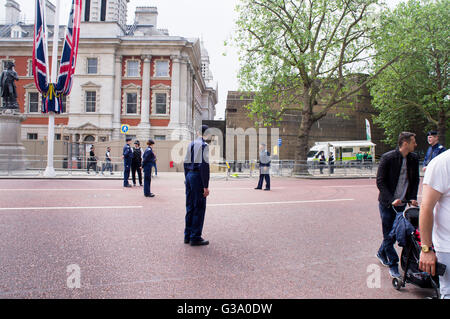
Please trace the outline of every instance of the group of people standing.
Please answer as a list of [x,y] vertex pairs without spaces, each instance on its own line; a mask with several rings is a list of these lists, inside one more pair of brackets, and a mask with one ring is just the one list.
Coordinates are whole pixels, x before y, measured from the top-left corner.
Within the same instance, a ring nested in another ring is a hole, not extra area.
[[[414,151],[417,146],[414,132],[403,132],[399,135],[397,148],[382,155],[378,168],[376,181],[379,192],[378,200],[382,227],[383,240],[376,256],[383,265],[388,267],[391,278],[400,277],[398,269],[399,258],[394,247],[395,241],[390,235],[397,213],[405,210],[407,203],[413,206],[419,207],[417,198],[420,181],[419,168],[419,157]],[[421,240],[420,269],[434,275],[436,262],[445,263],[450,270],[450,152],[438,143],[438,133],[431,130],[428,134],[429,147],[423,165],[425,173],[423,183],[422,203],[420,208],[419,225]],[[445,275],[440,277],[440,290],[442,298],[450,298],[450,271],[446,271]]]
[[[132,173],[132,177],[133,185],[136,186],[136,173],[137,173],[140,186],[144,186],[144,197],[152,197],[156,196],[151,192],[151,182],[152,168],[156,166],[156,157],[153,151],[152,147],[155,143],[151,138],[147,142],[147,148],[142,152],[139,141],[135,141],[133,149],[131,145],[132,138],[126,138],[126,143],[123,148],[124,172],[123,187],[132,187],[129,181],[130,170]],[[144,182],[142,185],[142,176],[141,167],[144,172]]]

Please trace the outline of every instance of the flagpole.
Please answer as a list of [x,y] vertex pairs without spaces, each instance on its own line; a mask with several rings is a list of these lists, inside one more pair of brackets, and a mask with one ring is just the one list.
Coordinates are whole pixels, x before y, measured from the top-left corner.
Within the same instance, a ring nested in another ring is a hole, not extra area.
[[[56,173],[54,167],[54,155],[55,119],[55,113],[49,110],[48,121],[48,136],[47,141],[48,145],[47,162],[47,166],[43,176],[50,177],[55,177]],[[60,0],[56,0],[56,6],[54,24],[52,55],[51,76],[50,83],[56,84],[57,73],[58,51],[59,29],[59,20]]]

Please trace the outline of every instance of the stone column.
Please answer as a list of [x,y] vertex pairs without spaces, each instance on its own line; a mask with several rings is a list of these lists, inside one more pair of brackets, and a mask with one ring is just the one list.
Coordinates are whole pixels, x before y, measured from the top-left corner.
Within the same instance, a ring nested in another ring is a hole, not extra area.
[[122,55],[115,55],[114,77],[115,76],[114,80],[113,113],[113,120],[112,125],[113,131],[112,136],[112,140],[120,140],[121,138],[120,130],[121,124],[121,111],[122,89]]
[[169,126],[175,128],[179,128],[180,116],[180,88],[181,80],[180,76],[181,58],[180,56],[172,56],[172,69],[171,88],[170,111],[170,121]]
[[141,121],[138,127],[144,129],[149,129],[150,127],[149,115],[150,111],[150,77],[151,69],[150,71],[151,61],[151,55],[146,55],[141,58],[144,60],[143,67],[142,93],[141,102]]

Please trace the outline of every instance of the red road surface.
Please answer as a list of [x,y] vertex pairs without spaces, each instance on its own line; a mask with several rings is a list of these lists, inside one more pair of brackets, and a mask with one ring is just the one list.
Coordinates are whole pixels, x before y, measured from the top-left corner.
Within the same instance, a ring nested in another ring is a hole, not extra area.
[[[210,246],[192,247],[183,243],[185,203],[183,175],[162,176],[152,180],[152,190],[157,197],[145,198],[141,187],[123,189],[119,180],[0,180],[0,298],[356,298],[422,298],[431,294],[430,290],[419,289],[409,284],[399,292],[393,289],[387,268],[381,266],[374,257],[382,238],[377,198],[378,192],[373,179],[336,180],[307,180],[288,178],[272,178],[272,191],[253,190],[257,182],[255,178],[228,181],[216,180],[211,181],[203,236],[210,241]],[[79,266],[81,288],[70,289],[67,285],[67,267],[74,264]],[[379,277],[379,286],[369,289],[368,282],[377,284]]]

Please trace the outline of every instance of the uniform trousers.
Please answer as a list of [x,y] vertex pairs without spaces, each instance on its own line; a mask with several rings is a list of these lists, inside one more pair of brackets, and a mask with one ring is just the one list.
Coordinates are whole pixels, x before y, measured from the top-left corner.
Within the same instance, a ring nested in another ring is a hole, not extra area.
[[202,231],[204,223],[205,214],[206,208],[206,197],[202,194],[204,193],[204,189],[200,174],[201,172],[191,171],[187,173],[185,182],[186,186],[186,206],[185,227],[185,231],[184,233],[185,239],[189,239],[193,241],[201,240]]

